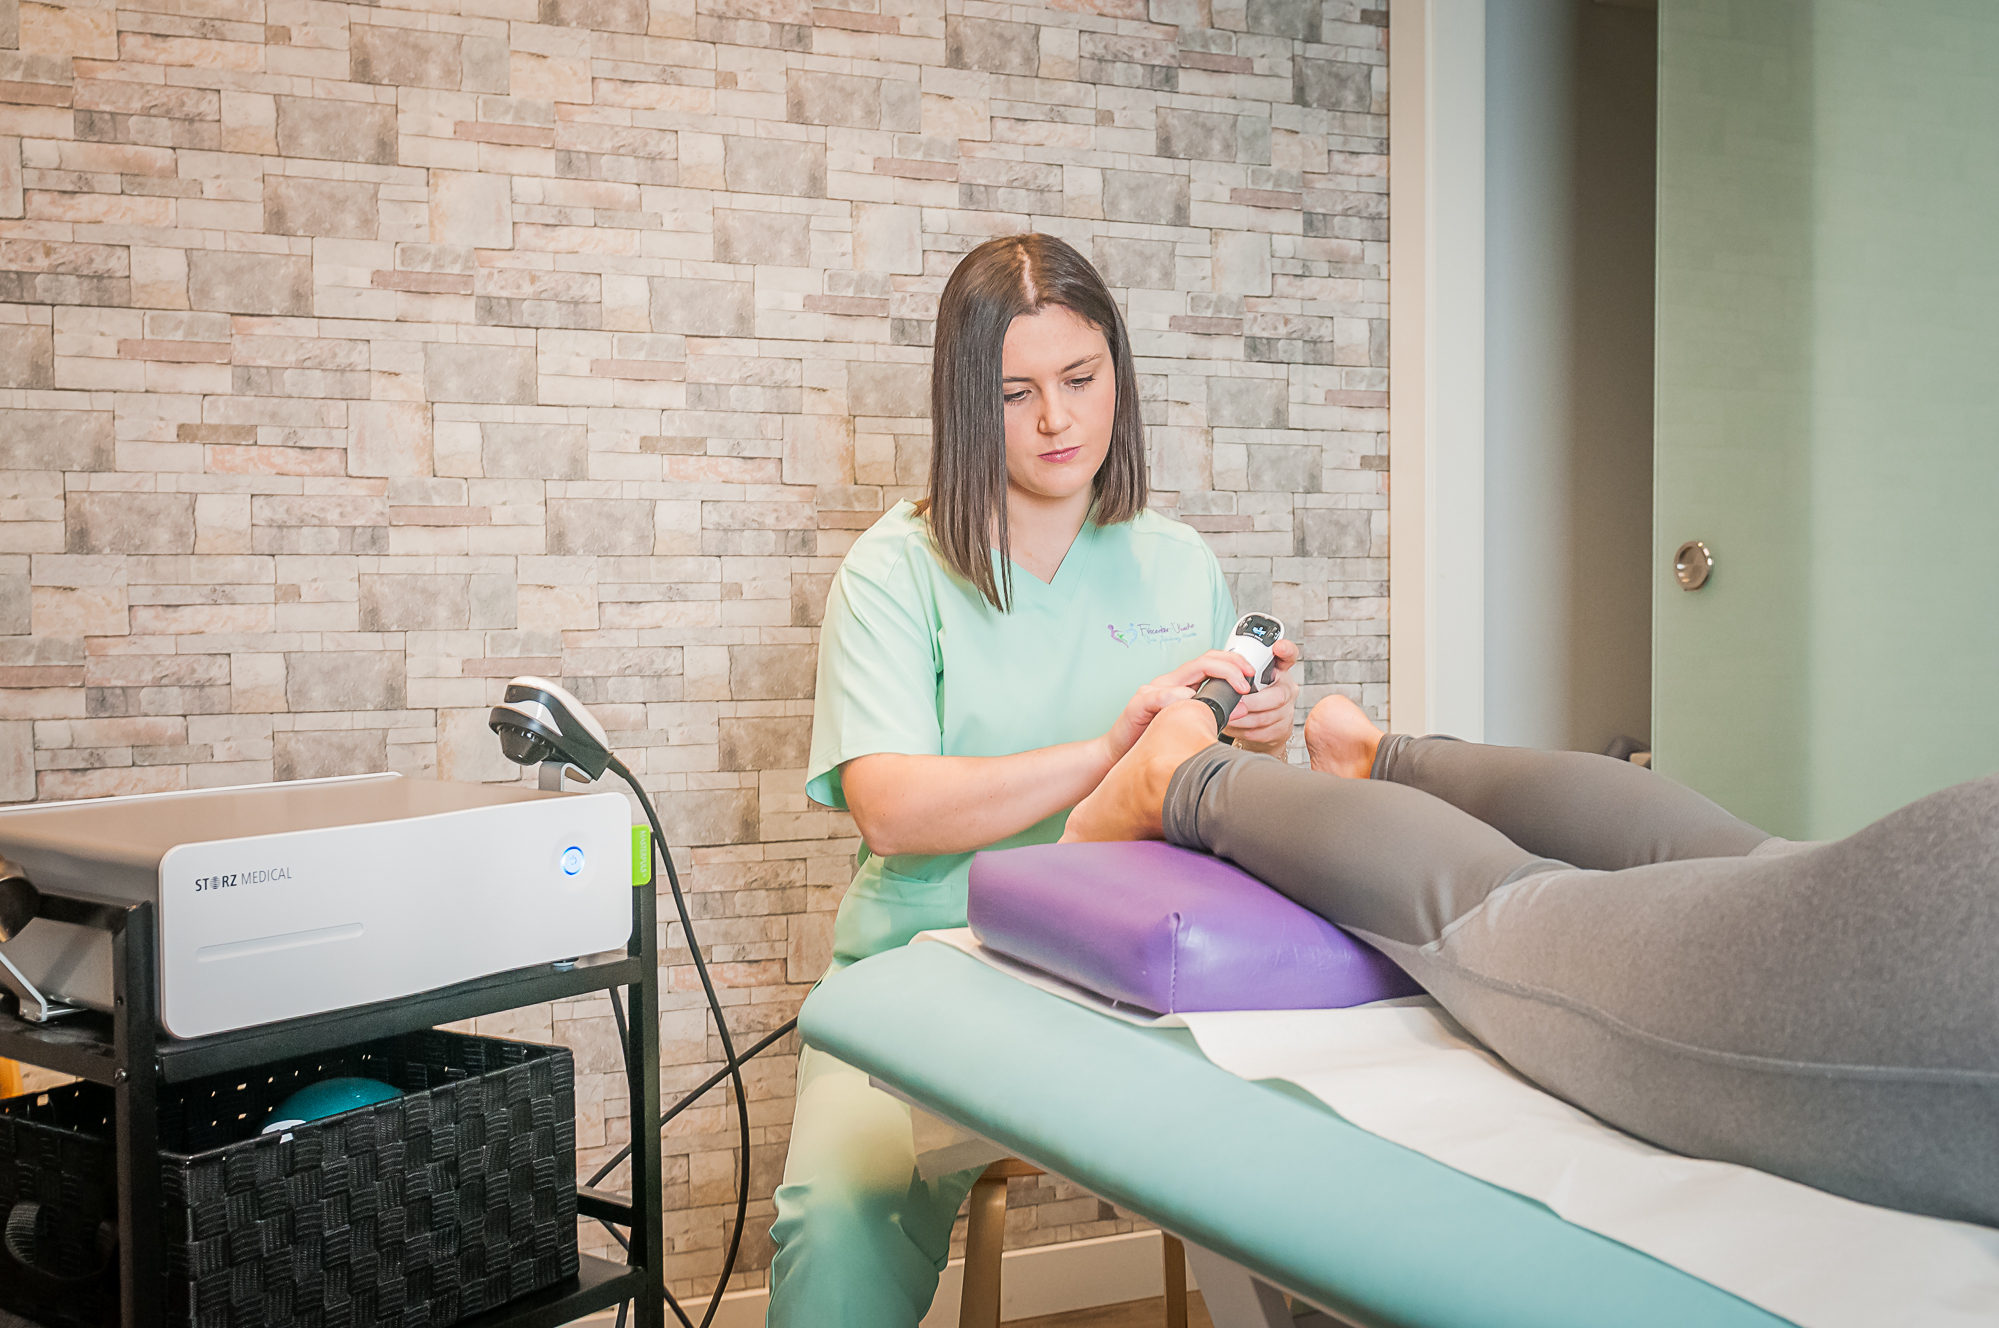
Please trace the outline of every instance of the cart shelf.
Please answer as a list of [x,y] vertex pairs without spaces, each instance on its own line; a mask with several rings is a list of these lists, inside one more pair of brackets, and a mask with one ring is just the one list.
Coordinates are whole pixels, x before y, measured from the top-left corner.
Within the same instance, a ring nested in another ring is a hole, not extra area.
[[637,1191],[632,1197],[578,1189],[584,1213],[629,1228],[630,1263],[621,1264],[582,1254],[578,1275],[452,1328],[553,1328],[628,1300],[634,1303],[633,1328],[664,1328],[659,1131],[641,1123],[659,1119],[658,1005],[655,897],[651,887],[633,891],[633,935],[625,955],[513,970],[389,1001],[193,1039],[170,1039],[158,1028],[154,905],[148,902],[116,907],[44,893],[40,916],[87,924],[112,933],[113,1013],[82,1012],[40,1025],[0,1011],[0,1056],[112,1087],[116,1102],[114,1134],[118,1185],[121,1328],[161,1328],[157,1087],[478,1017],[623,986],[628,991],[626,1057]]

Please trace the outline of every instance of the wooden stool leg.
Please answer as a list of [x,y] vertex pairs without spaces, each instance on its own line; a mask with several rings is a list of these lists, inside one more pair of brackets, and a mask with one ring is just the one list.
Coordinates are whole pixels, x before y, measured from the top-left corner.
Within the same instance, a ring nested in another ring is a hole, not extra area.
[[1162,1246],[1165,1298],[1165,1328],[1188,1328],[1187,1292],[1187,1266],[1182,1241],[1162,1231]]
[[971,1193],[959,1328],[999,1328],[1001,1307],[1001,1270],[1008,1185],[1005,1177],[988,1174],[977,1180]]

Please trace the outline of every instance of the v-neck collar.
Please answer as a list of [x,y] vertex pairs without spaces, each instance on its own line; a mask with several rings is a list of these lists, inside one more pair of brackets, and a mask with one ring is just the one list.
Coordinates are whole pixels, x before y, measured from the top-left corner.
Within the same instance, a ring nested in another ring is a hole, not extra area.
[[1052,579],[1045,582],[1017,562],[1007,558],[1016,597],[1023,582],[1031,584],[1035,595],[1054,595],[1063,600],[1071,599],[1085,572],[1085,567],[1097,541],[1099,529],[1094,519],[1095,504],[1093,503],[1083,523],[1059,564]]

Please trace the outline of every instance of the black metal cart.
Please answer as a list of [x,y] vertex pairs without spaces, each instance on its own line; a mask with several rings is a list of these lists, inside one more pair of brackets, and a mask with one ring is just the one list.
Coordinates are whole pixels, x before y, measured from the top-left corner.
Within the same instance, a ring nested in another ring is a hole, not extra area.
[[109,1016],[81,1012],[52,1023],[34,1023],[0,1011],[0,1056],[112,1087],[114,1096],[122,1328],[160,1328],[162,1255],[156,1102],[159,1086],[256,1066],[502,1011],[624,987],[628,991],[626,1048],[636,1190],[632,1197],[579,1186],[578,1214],[629,1228],[629,1262],[621,1264],[582,1254],[578,1276],[458,1324],[454,1328],[551,1328],[629,1300],[634,1302],[634,1328],[664,1328],[660,1135],[646,1124],[660,1118],[656,905],[651,885],[633,889],[633,934],[624,958],[609,962],[518,969],[399,999],[195,1039],[165,1038],[159,1028],[155,907],[151,902],[113,904],[43,892],[38,916],[102,930],[112,936],[114,1012]]

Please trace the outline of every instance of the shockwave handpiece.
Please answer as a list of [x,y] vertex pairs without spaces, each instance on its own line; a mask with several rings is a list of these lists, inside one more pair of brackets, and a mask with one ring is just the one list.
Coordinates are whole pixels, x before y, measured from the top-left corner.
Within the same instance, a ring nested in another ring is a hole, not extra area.
[[[1274,680],[1278,665],[1274,648],[1285,632],[1282,622],[1268,614],[1254,612],[1242,615],[1223,649],[1244,659],[1254,671],[1249,683],[1251,692],[1262,690]],[[1226,727],[1229,717],[1242,695],[1225,679],[1209,678],[1196,690],[1196,698],[1205,703],[1216,715],[1218,733]]]

